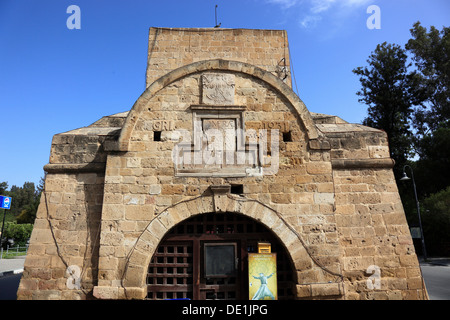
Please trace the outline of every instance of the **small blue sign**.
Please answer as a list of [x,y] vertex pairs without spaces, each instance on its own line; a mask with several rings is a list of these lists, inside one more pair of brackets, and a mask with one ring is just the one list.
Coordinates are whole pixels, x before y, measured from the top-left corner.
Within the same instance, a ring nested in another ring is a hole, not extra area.
[[1,196],[0,197],[0,208],[6,209],[10,209],[11,203],[11,199],[12,199],[11,197]]

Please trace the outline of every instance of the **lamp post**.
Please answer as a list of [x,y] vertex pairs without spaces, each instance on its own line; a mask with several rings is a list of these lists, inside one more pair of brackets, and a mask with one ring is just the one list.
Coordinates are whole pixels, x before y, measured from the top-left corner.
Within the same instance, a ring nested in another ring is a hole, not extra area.
[[419,203],[417,195],[416,186],[414,177],[413,170],[409,165],[405,165],[403,168],[403,176],[400,180],[402,181],[411,180],[407,175],[405,170],[407,166],[410,169],[412,178],[414,192],[417,209],[417,212],[419,221],[419,225],[421,236],[422,249],[423,251],[424,260],[427,261],[427,256],[423,231],[421,220],[420,210]]

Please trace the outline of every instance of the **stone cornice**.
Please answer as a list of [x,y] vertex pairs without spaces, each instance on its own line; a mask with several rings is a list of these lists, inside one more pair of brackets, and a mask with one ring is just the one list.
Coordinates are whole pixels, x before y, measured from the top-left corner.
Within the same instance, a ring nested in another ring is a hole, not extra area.
[[331,161],[333,169],[370,169],[387,168],[392,169],[395,163],[393,159],[389,158],[375,158],[371,159],[332,159]]

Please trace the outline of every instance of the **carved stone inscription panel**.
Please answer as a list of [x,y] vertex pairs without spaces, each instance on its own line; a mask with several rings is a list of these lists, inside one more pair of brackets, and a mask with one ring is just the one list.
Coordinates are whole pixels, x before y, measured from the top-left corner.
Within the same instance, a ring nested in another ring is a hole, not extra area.
[[234,105],[235,85],[235,76],[231,74],[210,73],[208,74],[202,74],[202,100],[203,104],[214,105]]

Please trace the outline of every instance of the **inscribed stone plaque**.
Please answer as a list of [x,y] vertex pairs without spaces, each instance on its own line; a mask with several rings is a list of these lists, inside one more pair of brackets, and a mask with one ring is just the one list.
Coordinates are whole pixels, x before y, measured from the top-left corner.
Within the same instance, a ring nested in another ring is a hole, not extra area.
[[215,105],[234,105],[235,85],[235,79],[234,75],[230,74],[202,74],[202,99],[204,104]]

